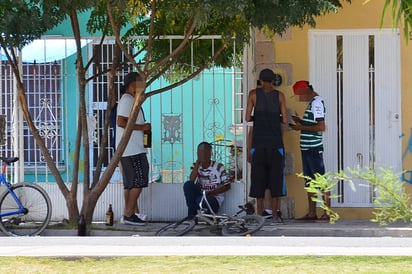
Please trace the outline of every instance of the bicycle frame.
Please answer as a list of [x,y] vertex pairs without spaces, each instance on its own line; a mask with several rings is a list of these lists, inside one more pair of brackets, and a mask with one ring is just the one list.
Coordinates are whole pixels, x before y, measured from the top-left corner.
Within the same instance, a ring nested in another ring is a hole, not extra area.
[[[219,214],[215,213],[207,199],[206,191],[202,191],[202,196],[199,203],[197,213],[194,217],[190,215],[179,221],[166,225],[156,232],[156,236],[182,236],[192,230],[199,220],[205,221],[208,225],[217,226],[223,236],[243,236],[254,233],[262,228],[264,221],[263,217],[258,215],[254,215],[254,209],[252,204],[248,202],[244,205],[239,206],[239,211],[232,215],[224,214]],[[245,212],[246,216],[240,216],[241,212]],[[206,206],[202,206],[204,202]],[[210,213],[207,212],[209,209]]]
[[[199,203],[199,208],[198,213],[196,217],[206,222],[210,225],[219,225],[219,226],[238,221],[237,218],[238,214],[245,210],[242,209],[233,215],[224,214],[220,215],[214,212],[212,208],[207,199],[205,190],[203,190],[202,193],[202,197]],[[203,208],[203,202],[205,202],[207,206],[207,208]],[[208,209],[211,213],[205,213]]]
[[7,164],[5,163],[4,162],[2,172],[0,175],[0,185],[3,184],[5,185],[6,189],[11,195],[16,203],[18,205],[19,209],[15,211],[0,213],[0,217],[4,217],[13,215],[18,214],[23,214],[26,210],[23,206],[20,200],[11,188],[10,184],[6,179],[6,175]]
[[51,218],[51,201],[48,195],[41,187],[34,184],[21,183],[13,184],[7,181],[6,172],[8,165],[19,160],[19,157],[4,158],[6,157],[0,157],[0,161],[3,161],[3,167],[0,176],[0,185],[4,184],[6,189],[0,193],[0,230],[8,236],[36,236],[43,232],[47,227]]

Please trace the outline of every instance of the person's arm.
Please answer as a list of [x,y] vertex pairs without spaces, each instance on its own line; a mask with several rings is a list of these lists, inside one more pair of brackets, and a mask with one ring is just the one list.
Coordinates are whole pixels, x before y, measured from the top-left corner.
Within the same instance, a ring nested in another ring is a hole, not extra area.
[[[117,125],[122,128],[125,128],[127,124],[129,118],[124,116],[118,115],[117,118]],[[151,125],[150,123],[147,123],[143,124],[136,124],[133,126],[133,130],[138,130],[142,131],[147,130],[151,130]]]
[[254,89],[255,90],[251,90],[248,97],[247,107],[246,109],[245,120],[248,121],[248,122],[253,120],[252,117],[252,111],[255,105],[256,99],[256,90]]
[[280,110],[282,117],[281,123],[285,125],[288,123],[288,117],[286,105],[286,101],[284,93],[279,91],[279,96]]
[[317,132],[321,131],[325,131],[326,126],[325,125],[325,121],[323,120],[318,120],[316,125],[309,126],[305,126],[300,123],[301,122],[296,122],[296,125],[290,126],[292,129],[299,131],[305,130],[306,131],[313,131]]
[[297,130],[301,130],[318,132],[322,132],[326,130],[326,126],[324,118],[325,117],[323,109],[324,109],[324,105],[320,102],[319,101],[315,101],[312,105],[312,112],[314,113],[316,122],[317,122],[315,125],[307,126],[301,124],[302,120],[298,117],[296,116],[292,117],[296,124],[295,126],[291,126],[292,129]]
[[250,162],[251,162],[251,153],[253,138],[253,126],[249,126],[248,132],[247,147],[247,161]]
[[212,197],[217,195],[218,194],[226,192],[229,190],[230,190],[231,184],[230,182],[225,182],[227,183],[221,184],[222,185],[217,188],[217,189],[209,191],[205,194],[207,194],[207,196]]

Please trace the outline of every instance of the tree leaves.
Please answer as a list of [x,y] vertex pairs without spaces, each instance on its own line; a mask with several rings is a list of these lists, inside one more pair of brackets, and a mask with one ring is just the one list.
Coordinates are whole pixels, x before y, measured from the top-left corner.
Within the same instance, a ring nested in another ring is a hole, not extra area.
[[[354,191],[357,191],[352,181],[354,179],[360,179],[365,181],[365,185],[359,185],[359,187],[368,187],[372,186],[374,190],[373,202],[375,207],[373,213],[374,217],[371,221],[376,222],[382,225],[386,225],[400,220],[408,223],[412,223],[412,208],[410,198],[404,189],[404,182],[400,181],[401,176],[388,169],[382,168],[378,170],[366,169],[361,170],[348,168],[347,170],[336,173],[327,173],[323,175],[316,174],[315,178],[313,179],[302,174],[297,174],[297,176],[308,180],[309,186],[304,189],[317,196],[321,196],[323,193],[328,192],[334,189],[339,181],[342,181]],[[319,203],[321,208],[327,211],[331,218],[331,223],[339,219],[339,215],[331,208],[326,205],[322,199],[315,197],[312,200]],[[339,198],[341,195],[331,195],[330,198]]]

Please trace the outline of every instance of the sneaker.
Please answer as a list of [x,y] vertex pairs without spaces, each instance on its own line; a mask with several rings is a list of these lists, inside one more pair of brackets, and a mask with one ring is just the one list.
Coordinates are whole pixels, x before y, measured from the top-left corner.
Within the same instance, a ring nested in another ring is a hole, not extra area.
[[136,216],[143,221],[146,221],[147,219],[147,215],[146,215],[142,213],[135,213]]
[[280,223],[284,223],[282,216],[282,214],[280,210],[277,210],[276,215],[277,213],[277,218],[282,222]]
[[283,219],[277,216],[275,217],[271,220],[271,224],[274,225],[284,224]]
[[272,214],[270,213],[266,210],[264,210],[262,216],[264,219],[272,219]]
[[[147,219],[147,215],[140,213],[135,213],[136,216],[143,221],[146,221]],[[121,216],[119,222],[121,224],[125,224],[124,220],[124,216]]]
[[124,216],[123,220],[124,218],[124,224],[137,225],[145,225],[145,222],[140,219],[139,217],[134,214],[133,215],[129,217],[125,216]]
[[189,215],[185,218],[187,218],[187,220],[194,220],[196,225],[200,224],[199,223],[199,218],[195,215]]

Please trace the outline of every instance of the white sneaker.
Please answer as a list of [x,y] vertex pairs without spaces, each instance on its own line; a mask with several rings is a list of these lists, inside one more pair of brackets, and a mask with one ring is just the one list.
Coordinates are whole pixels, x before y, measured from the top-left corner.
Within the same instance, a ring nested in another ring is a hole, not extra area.
[[124,224],[124,218],[122,215],[119,221],[120,224]]
[[143,220],[141,221],[146,221],[147,219],[147,215],[140,213],[135,213],[136,216],[140,218],[139,219]]

